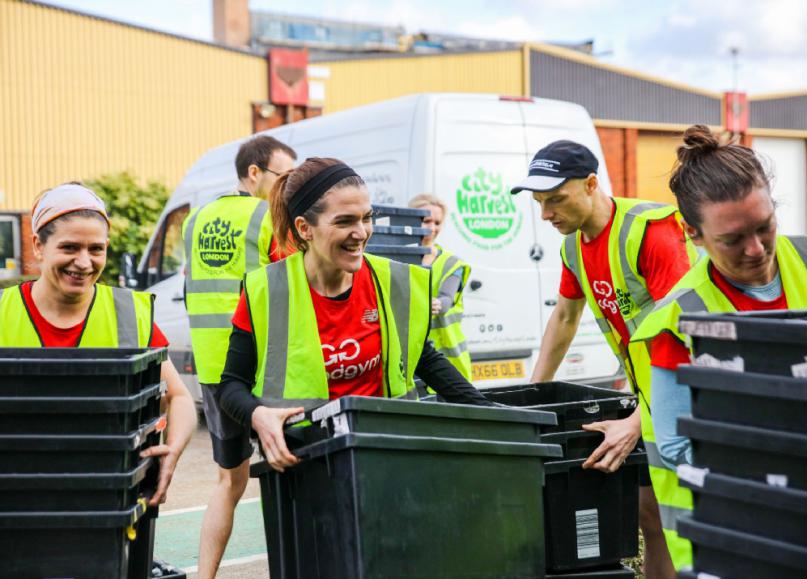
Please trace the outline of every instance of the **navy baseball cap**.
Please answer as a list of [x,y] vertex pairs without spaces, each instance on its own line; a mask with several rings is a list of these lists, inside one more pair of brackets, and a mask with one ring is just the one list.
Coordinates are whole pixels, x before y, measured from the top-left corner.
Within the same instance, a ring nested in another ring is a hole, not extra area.
[[538,192],[545,192],[553,190],[561,186],[569,179],[584,178],[597,173],[599,162],[592,152],[582,144],[567,140],[558,140],[548,145],[537,152],[529,166],[527,178],[511,190],[511,194],[516,194],[523,190],[528,190]]

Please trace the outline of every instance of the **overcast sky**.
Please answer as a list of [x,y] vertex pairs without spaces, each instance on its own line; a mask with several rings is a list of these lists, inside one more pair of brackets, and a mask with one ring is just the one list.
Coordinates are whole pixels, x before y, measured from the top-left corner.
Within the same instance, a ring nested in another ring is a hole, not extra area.
[[[429,31],[517,41],[553,42],[579,42],[593,39],[595,53],[600,60],[691,85],[717,91],[730,90],[733,85],[731,47],[739,48],[738,88],[753,94],[807,90],[807,0],[566,0],[555,2],[536,0],[305,0],[297,3],[275,0],[250,0],[250,8],[301,15],[405,26],[408,32]],[[52,0],[51,3],[191,37],[212,41],[212,0]]]

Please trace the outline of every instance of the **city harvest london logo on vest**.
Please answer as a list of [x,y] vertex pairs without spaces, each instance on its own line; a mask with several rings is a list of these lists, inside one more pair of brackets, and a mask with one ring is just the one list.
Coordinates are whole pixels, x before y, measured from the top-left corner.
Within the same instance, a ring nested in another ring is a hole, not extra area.
[[451,213],[451,217],[460,234],[470,243],[476,247],[487,250],[496,250],[510,244],[522,228],[523,216],[517,209],[514,202],[514,197],[504,185],[501,173],[491,172],[479,167],[475,172],[464,176],[456,192],[456,211]]
[[243,234],[243,230],[233,227],[232,222],[217,216],[215,219],[204,224],[201,229],[198,240],[198,249],[200,258],[205,267],[212,270],[217,270],[238,264],[240,255],[243,250],[243,243],[239,243],[239,239]]

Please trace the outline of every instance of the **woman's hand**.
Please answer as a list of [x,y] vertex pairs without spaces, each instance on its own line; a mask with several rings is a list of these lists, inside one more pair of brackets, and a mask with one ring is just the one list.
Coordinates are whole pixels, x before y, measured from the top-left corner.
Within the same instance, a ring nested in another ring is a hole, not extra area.
[[592,453],[583,464],[582,468],[593,468],[608,473],[613,473],[623,464],[626,457],[635,447],[641,433],[641,425],[639,408],[638,407],[630,417],[619,420],[611,420],[582,425],[583,430],[602,432],[605,436],[603,442]]
[[156,506],[165,502],[167,496],[166,491],[172,479],[181,451],[174,450],[166,444],[160,444],[146,449],[140,453],[141,458],[152,457],[159,457],[160,466],[156,491],[148,501],[148,506]]
[[303,407],[291,408],[271,408],[263,406],[257,406],[251,417],[252,427],[258,435],[269,465],[277,471],[284,472],[285,468],[296,465],[300,460],[288,450],[285,440],[283,429],[285,422],[289,417],[304,411]]
[[441,305],[440,300],[436,298],[432,298],[431,307],[431,313],[432,315],[436,315],[440,313],[442,309]]

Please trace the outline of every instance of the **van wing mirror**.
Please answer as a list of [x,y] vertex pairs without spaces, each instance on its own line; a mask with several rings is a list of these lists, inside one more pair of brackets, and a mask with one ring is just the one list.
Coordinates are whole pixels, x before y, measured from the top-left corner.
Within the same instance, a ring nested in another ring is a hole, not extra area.
[[136,266],[137,261],[135,255],[131,253],[125,253],[121,255],[120,272],[118,282],[119,286],[132,289],[137,289],[139,286],[139,278]]

